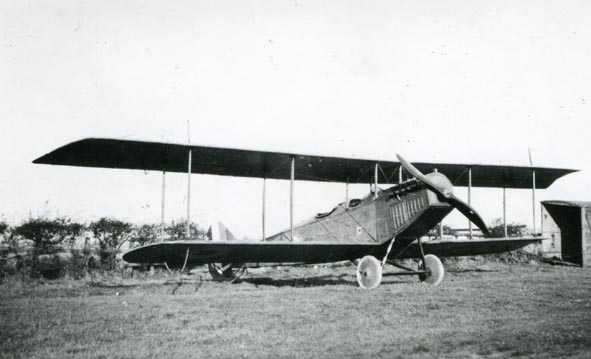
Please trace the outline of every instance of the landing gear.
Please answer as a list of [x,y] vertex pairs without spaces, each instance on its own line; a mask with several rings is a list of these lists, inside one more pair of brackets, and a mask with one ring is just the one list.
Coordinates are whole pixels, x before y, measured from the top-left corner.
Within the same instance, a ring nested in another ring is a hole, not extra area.
[[[425,255],[421,241],[417,238],[417,242],[420,250],[420,261],[417,269],[406,267],[395,260],[405,252],[410,246],[412,242],[407,244],[405,248],[397,254],[397,258],[387,259],[395,239],[393,239],[390,243],[382,262],[378,261],[374,256],[368,255],[364,257],[357,262],[357,279],[359,286],[365,289],[372,289],[377,288],[380,284],[383,276],[417,275],[422,282],[428,284],[436,286],[440,284],[444,276],[444,268],[439,258],[432,254]],[[383,267],[386,263],[404,270],[402,271],[383,274]]]
[[[418,275],[419,279],[424,283],[436,286],[440,284],[444,276],[444,268],[440,259],[436,256],[432,254],[425,254],[420,239],[416,239],[420,250],[420,260],[417,271],[407,267],[397,262],[395,258],[391,260],[385,259],[385,262],[389,264],[404,270],[405,271],[388,274],[393,276],[408,275]],[[410,245],[410,243],[403,251],[398,254],[399,257]]]
[[227,264],[219,263],[208,263],[208,269],[211,276],[214,281],[223,282],[228,282],[232,283],[242,276],[247,269],[243,265],[239,265],[235,266],[231,263]]
[[370,255],[367,255],[360,260],[357,266],[357,280],[360,287],[366,289],[373,289],[379,286],[381,282],[382,278],[382,266],[380,262],[374,257]]

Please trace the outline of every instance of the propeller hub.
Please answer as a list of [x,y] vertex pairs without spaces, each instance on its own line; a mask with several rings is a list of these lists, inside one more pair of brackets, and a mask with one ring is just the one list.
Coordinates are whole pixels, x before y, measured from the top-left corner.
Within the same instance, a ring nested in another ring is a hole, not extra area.
[[437,172],[433,172],[424,176],[437,188],[438,188],[445,198],[450,198],[453,194],[453,185],[447,177],[441,173]]

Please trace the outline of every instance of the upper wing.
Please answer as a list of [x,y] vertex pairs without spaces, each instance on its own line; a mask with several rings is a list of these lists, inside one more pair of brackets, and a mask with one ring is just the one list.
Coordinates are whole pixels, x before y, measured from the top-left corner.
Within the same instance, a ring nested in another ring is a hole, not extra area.
[[[171,172],[188,172],[188,150],[192,151],[192,173],[276,179],[289,179],[291,158],[295,158],[295,174],[297,180],[360,183],[368,183],[373,181],[375,163],[381,167],[379,182],[386,184],[397,183],[400,163],[396,161],[390,161],[331,157],[203,146],[112,139],[88,138],[65,145],[33,161],[35,163],[76,166],[166,171]],[[468,169],[472,169],[472,187],[532,188],[532,170],[536,171],[536,188],[547,188],[557,179],[576,170],[569,169],[468,164],[413,163],[421,172],[426,173],[436,169],[444,174],[457,186],[468,186]]]
[[[440,257],[471,256],[498,253],[512,251],[533,243],[536,243],[546,238],[534,237],[527,238],[505,238],[483,239],[440,241],[423,242],[423,247],[425,254],[433,254]],[[401,258],[420,258],[420,250],[417,244],[413,243],[408,250],[402,254]]]

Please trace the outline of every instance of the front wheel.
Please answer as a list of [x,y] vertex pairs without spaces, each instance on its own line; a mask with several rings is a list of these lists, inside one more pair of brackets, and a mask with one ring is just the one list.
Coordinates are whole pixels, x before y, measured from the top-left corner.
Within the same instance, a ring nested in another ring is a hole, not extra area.
[[[440,284],[444,277],[444,268],[440,259],[436,256],[432,254],[428,254],[424,256],[425,266],[430,273],[421,275],[419,277],[422,282],[435,286]],[[422,260],[418,267],[420,268],[424,267],[423,266]]]
[[360,287],[366,289],[372,289],[376,288],[380,285],[382,278],[382,265],[374,256],[368,255],[359,260],[357,267],[357,280]]

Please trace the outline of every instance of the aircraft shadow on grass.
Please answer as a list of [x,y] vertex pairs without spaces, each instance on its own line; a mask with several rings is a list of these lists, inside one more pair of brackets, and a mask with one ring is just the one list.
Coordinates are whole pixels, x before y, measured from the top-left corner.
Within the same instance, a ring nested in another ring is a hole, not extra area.
[[485,272],[483,273],[490,272],[500,272],[500,270],[493,269],[473,268],[471,269],[448,269],[447,272],[450,273],[460,274],[462,273],[481,272]]
[[[343,274],[339,275],[330,275],[312,276],[301,278],[275,278],[267,276],[263,277],[252,277],[242,278],[236,281],[235,284],[244,283],[248,283],[257,286],[293,287],[316,287],[341,285],[350,286],[356,286],[357,283],[354,277],[348,274]],[[448,273],[459,275],[466,273],[478,273],[499,272],[499,270],[491,269],[474,268],[472,269],[449,269]],[[417,281],[409,278],[399,278],[382,281],[382,284],[388,285],[407,284],[418,283]],[[383,277],[390,277],[389,273]]]
[[[340,285],[349,286],[357,286],[357,282],[355,278],[347,274],[343,274],[339,275],[326,275],[301,278],[283,278],[261,277],[253,277],[241,279],[234,283],[248,283],[257,286],[293,287],[311,287],[334,286]],[[382,284],[393,284],[412,283],[416,281],[397,278],[399,279],[393,280],[383,281]]]
[[355,286],[355,282],[346,278],[351,276],[350,275],[343,274],[339,275],[331,275],[313,276],[301,278],[284,278],[262,277],[254,277],[242,278],[236,283],[248,283],[257,286],[293,287],[313,287],[342,285]]

